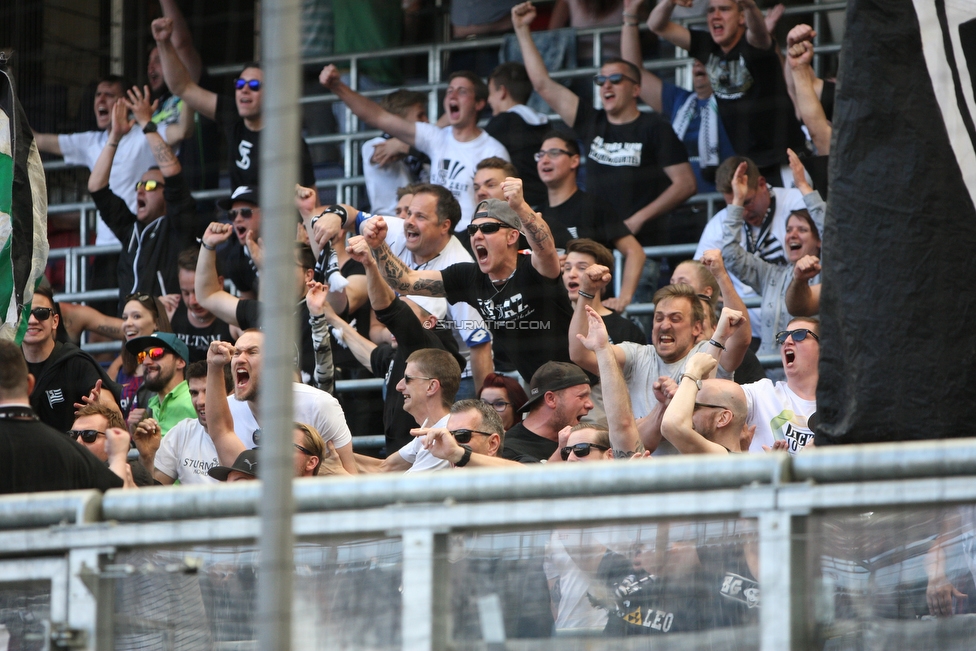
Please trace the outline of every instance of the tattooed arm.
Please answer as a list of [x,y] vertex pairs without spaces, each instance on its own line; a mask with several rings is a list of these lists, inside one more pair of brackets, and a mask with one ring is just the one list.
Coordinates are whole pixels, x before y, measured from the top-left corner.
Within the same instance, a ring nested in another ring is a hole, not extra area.
[[522,223],[522,230],[526,237],[532,250],[532,263],[537,272],[548,278],[557,278],[561,272],[561,267],[552,234],[548,226],[539,213],[534,212],[524,200],[522,190],[522,180],[510,177],[505,179],[502,185],[506,200],[519,217]]
[[442,297],[446,295],[441,273],[437,271],[413,271],[393,253],[385,241],[387,228],[383,217],[375,217],[361,224],[361,236],[350,238],[347,249],[352,255],[361,239],[365,241],[371,249],[379,270],[389,286],[401,294]]

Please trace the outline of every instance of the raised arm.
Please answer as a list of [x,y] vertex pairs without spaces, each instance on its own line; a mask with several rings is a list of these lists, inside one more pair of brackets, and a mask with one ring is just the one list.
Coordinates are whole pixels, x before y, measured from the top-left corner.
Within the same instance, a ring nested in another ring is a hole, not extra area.
[[623,221],[633,234],[638,234],[645,224],[668,213],[695,194],[697,190],[697,182],[689,162],[683,162],[662,168],[672,182],[658,197]]
[[631,302],[638,286],[645,263],[646,257],[643,248],[633,235],[628,235],[615,241],[614,246],[624,257],[624,263],[621,281],[621,291],[619,296],[604,300],[602,305],[621,313]]
[[730,373],[735,371],[741,363],[751,342],[751,327],[747,310],[738,311],[724,306],[718,324],[706,349],[721,364],[721,368]]
[[564,121],[570,128],[574,124],[579,103],[579,97],[566,87],[551,78],[540,53],[531,36],[530,26],[536,15],[536,10],[530,1],[512,7],[511,13],[512,21],[521,51],[525,67],[534,89]]
[[230,325],[239,327],[237,316],[237,307],[240,299],[227,292],[221,284],[216,267],[216,247],[233,235],[233,225],[216,222],[212,222],[203,234],[195,275],[195,289],[197,301],[206,309]]
[[729,371],[737,369],[745,355],[746,350],[751,343],[751,324],[747,308],[735,288],[730,276],[725,268],[721,250],[711,249],[704,252],[701,261],[714,275],[719,285],[722,296],[724,309],[730,309],[740,316],[745,321],[741,325],[737,325],[732,334],[723,342],[726,347],[721,353],[720,362],[723,368]]
[[787,58],[787,80],[792,88],[794,101],[798,117],[808,129],[819,154],[828,155],[830,151],[830,142],[832,134],[832,125],[827,119],[819,96],[822,91],[823,82],[817,78],[812,66],[814,49],[812,40],[817,34],[807,25],[798,25],[791,30],[787,38],[788,49]]
[[744,220],[744,199],[748,192],[748,179],[746,175],[746,163],[741,163],[735,171],[731,183],[733,191],[733,202],[727,206],[722,222],[722,254],[724,263],[740,281],[751,287],[759,294],[763,292],[765,275],[775,266],[749,253],[741,246],[740,241]]
[[324,67],[319,76],[320,83],[326,88],[337,95],[342,102],[360,119],[372,126],[396,137],[412,146],[416,141],[416,124],[385,110],[377,103],[353,90],[341,80],[339,70],[331,64]]
[[684,374],[662,420],[661,431],[664,437],[682,454],[726,452],[725,448],[708,440],[694,429],[693,416],[698,389],[696,380],[706,379],[717,364],[714,358],[705,353],[695,353],[687,363]]
[[386,282],[379,270],[368,244],[362,236],[357,236],[350,239],[347,247],[347,251],[353,259],[363,264],[366,273],[367,285],[367,291],[371,307],[375,312],[389,307],[396,298],[396,294]]
[[182,99],[189,107],[210,119],[214,119],[217,106],[217,95],[199,86],[182,62],[173,40],[174,27],[172,18],[164,17],[153,21],[151,26],[153,36],[157,45],[163,70],[165,83],[171,92]]
[[772,37],[767,27],[765,17],[754,0],[738,0],[739,5],[745,16],[746,30],[745,37],[748,43],[754,47],[763,50],[768,50],[773,44]]
[[122,323],[121,319],[105,315],[89,306],[79,304],[62,302],[58,305],[61,313],[61,324],[72,341],[77,342],[80,338],[81,332],[86,331],[93,332],[106,337],[117,340],[123,340]]
[[[610,281],[611,277],[610,270],[601,265],[590,265],[580,277],[579,297],[575,307],[569,330],[569,349],[571,360],[582,368],[594,374],[600,374],[599,364],[595,353],[583,345],[581,337],[588,337],[589,320],[586,308],[592,308],[594,299],[584,295],[597,296]],[[613,353],[618,366],[623,367],[625,360],[625,354],[619,346],[610,343],[610,348]]]
[[442,297],[446,295],[441,271],[414,271],[394,254],[385,241],[387,229],[385,221],[382,217],[376,217],[363,223],[361,227],[362,236],[371,248],[379,269],[391,288],[403,294]]
[[214,340],[207,352],[207,391],[205,404],[207,419],[207,430],[214,443],[220,465],[231,466],[237,458],[246,448],[234,430],[234,422],[228,403],[224,374],[224,366],[230,363],[236,349],[228,342]]
[[112,109],[111,124],[107,141],[93,167],[88,182],[88,191],[93,192],[108,187],[111,170],[120,140],[130,131],[134,123],[127,118],[128,110],[123,101],[116,101]]
[[548,278],[557,278],[561,272],[559,258],[549,226],[542,217],[540,213],[536,213],[524,200],[521,179],[509,177],[502,183],[502,189],[510,207],[514,210],[521,220],[523,229],[532,251],[532,264],[536,271]]
[[640,98],[657,112],[662,112],[662,98],[661,93],[663,85],[659,77],[644,68],[642,54],[640,46],[640,37],[638,17],[638,12],[644,0],[624,0],[623,19],[621,30],[621,57],[636,66],[641,72],[641,87]]
[[359,363],[367,369],[371,369],[371,353],[378,346],[364,337],[354,328],[336,314],[326,297],[325,287],[319,283],[311,281],[307,284],[309,291],[305,300],[313,322],[313,332],[316,327],[316,322],[323,317],[325,322],[341,334],[342,340]]
[[808,255],[798,260],[794,267],[793,278],[788,286],[785,298],[785,306],[791,316],[813,316],[819,313],[821,284],[810,285],[809,281],[821,272],[821,267],[819,257]]
[[692,5],[691,0],[661,0],[650,13],[647,22],[648,27],[658,36],[668,41],[674,45],[685,50],[690,50],[691,38],[689,29],[670,20],[674,7],[678,5],[688,7]]
[[578,335],[580,343],[595,354],[598,364],[611,443],[614,451],[633,453],[639,449],[639,437],[628,389],[621,370],[612,349],[604,322],[592,307],[585,306],[588,322],[588,332],[586,336]]
[[172,23],[171,41],[181,62],[187,70],[193,82],[199,82],[203,69],[201,57],[194,45],[187,22],[176,0],[159,0],[164,17],[171,19]]
[[[136,85],[115,104],[122,104],[126,109],[131,111],[140,128],[144,128],[152,119],[152,115],[158,105],[158,100],[150,104],[150,90],[147,85],[142,91]],[[181,164],[170,147],[156,131],[144,133],[157,165],[164,177],[173,177],[181,172]]]

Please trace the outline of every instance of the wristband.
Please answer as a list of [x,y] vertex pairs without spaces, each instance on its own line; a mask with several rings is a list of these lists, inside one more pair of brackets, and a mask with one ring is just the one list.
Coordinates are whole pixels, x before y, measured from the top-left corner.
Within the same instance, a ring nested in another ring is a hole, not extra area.
[[202,238],[197,238],[197,242],[201,244],[202,247],[209,251],[216,251],[216,247],[210,246],[203,241]]
[[312,227],[323,216],[327,214],[335,214],[339,216],[341,220],[340,228],[344,228],[347,221],[348,215],[345,209],[341,206],[335,205],[337,206],[330,206],[326,208],[318,215],[312,218],[311,223]]
[[457,463],[454,464],[455,467],[464,467],[469,461],[471,457],[472,453],[472,448],[467,445],[463,444],[459,446],[464,449],[464,453]]
[[723,350],[726,350],[726,346],[720,343],[713,339],[711,339],[707,342],[711,345]]
[[578,295],[584,298],[593,300],[596,297],[592,294],[590,294],[582,290],[578,290]]
[[118,143],[107,142],[107,145],[113,147],[118,147]]
[[143,134],[154,133],[158,133],[158,125],[154,122],[150,120],[146,125],[142,127]]

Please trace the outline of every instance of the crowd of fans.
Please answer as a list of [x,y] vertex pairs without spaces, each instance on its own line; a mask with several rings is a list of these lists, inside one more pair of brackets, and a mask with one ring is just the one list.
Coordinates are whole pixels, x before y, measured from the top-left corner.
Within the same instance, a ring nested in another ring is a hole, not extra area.
[[[437,125],[428,122],[426,94],[397,89],[377,103],[349,87],[338,67],[325,65],[317,81],[348,110],[385,134],[363,144],[363,165],[372,213],[347,204],[321,205],[305,142],[295,194],[295,273],[291,289],[300,331],[294,367],[295,477],[392,472],[451,471],[467,467],[640,459],[666,454],[762,454],[777,448],[796,454],[813,444],[819,355],[818,276],[824,204],[830,86],[811,73],[813,30],[800,25],[780,48],[754,0],[708,0],[706,30],[690,30],[670,20],[678,0],[663,0],[648,13],[651,31],[694,56],[692,91],[678,88],[644,69],[637,25],[644,0],[624,0],[613,19],[622,22],[618,58],[605,58],[593,80],[601,108],[553,79],[529,29],[537,10],[526,1],[495,19],[514,29],[523,63],[502,63],[485,79],[471,71],[451,72]],[[55,301],[49,285],[36,290],[21,348],[0,342],[0,492],[208,483],[260,477],[262,350],[269,333],[261,329],[262,214],[258,195],[264,77],[259,63],[246,64],[231,97],[198,86],[201,65],[175,4],[163,1],[164,17],[152,21],[151,88],[128,87],[116,76],[101,81],[95,103],[99,132],[34,136],[41,149],[90,167],[89,189],[101,215],[98,242],[121,241],[119,261],[97,269],[121,295],[107,313]],[[231,195],[216,204],[225,217],[215,222],[195,205],[180,158],[196,113],[214,121],[224,135]],[[665,279],[642,247],[666,243],[682,222],[684,202],[698,191],[721,192],[729,205],[699,232],[699,251]],[[660,632],[694,629],[690,614],[645,612],[649,625],[594,601],[620,627]],[[603,575],[653,601],[652,585],[620,556],[607,553]],[[83,330],[124,341],[120,356],[106,369],[76,345]],[[335,392],[335,381],[367,377],[384,378],[383,397]],[[383,432],[386,444],[378,457],[353,452],[354,437]],[[631,302],[654,302],[649,333],[623,314]],[[735,562],[740,578],[755,585],[756,572],[749,550],[739,545]],[[534,90],[562,120],[558,123],[527,105]],[[781,357],[782,369],[765,373],[755,351]],[[623,256],[620,291],[613,293],[613,249]],[[762,307],[746,310],[743,297],[762,296]],[[556,613],[568,625],[593,615]],[[478,117],[487,106],[492,115],[483,129]],[[572,15],[585,3],[559,3]]]

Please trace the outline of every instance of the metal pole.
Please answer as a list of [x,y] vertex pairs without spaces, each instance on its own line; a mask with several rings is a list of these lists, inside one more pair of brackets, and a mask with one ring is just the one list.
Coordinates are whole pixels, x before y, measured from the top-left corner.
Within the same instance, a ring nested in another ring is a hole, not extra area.
[[262,234],[266,260],[261,279],[262,325],[266,334],[263,348],[264,368],[259,399],[263,437],[260,455],[260,471],[262,480],[260,554],[258,582],[258,650],[278,651],[291,649],[292,578],[294,572],[292,518],[294,507],[292,490],[293,468],[293,385],[295,369],[295,283],[295,224],[294,186],[298,178],[299,98],[299,0],[263,0],[261,13],[264,89],[260,192],[263,221]]

